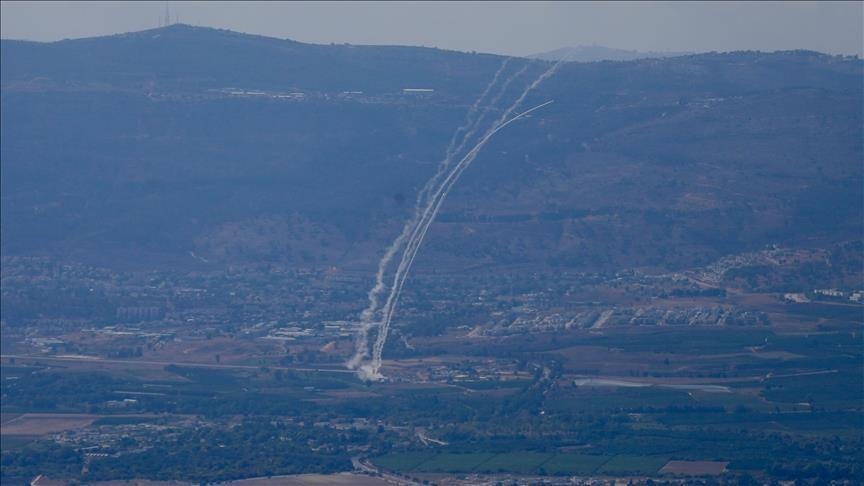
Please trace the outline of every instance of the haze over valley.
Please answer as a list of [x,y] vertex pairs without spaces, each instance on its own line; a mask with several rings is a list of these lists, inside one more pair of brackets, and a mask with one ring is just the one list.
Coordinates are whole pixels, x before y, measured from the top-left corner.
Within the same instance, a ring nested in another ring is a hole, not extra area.
[[864,118],[864,65],[860,58],[803,50],[770,52],[652,53],[598,48],[566,49],[526,58],[418,47],[307,43],[176,23],[156,29],[47,43],[2,39],[0,230],[2,234],[2,477],[5,484],[27,483],[39,475],[76,484],[138,479],[199,483],[306,474],[285,479],[370,484],[563,484],[621,480],[724,484],[794,480],[851,484],[862,480],[862,325],[864,321]]

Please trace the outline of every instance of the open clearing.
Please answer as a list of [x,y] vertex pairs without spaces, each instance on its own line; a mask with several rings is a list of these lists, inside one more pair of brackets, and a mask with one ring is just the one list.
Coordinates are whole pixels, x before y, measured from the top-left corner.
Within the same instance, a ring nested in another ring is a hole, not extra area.
[[611,475],[642,474],[655,474],[663,465],[667,463],[668,457],[660,456],[643,456],[619,455],[614,457],[600,467],[596,472],[598,473]]
[[192,483],[177,481],[163,481],[140,479],[131,479],[129,480],[121,480],[103,481],[88,483],[94,486],[192,486],[196,483]]
[[23,447],[38,439],[36,437],[17,435],[14,436],[10,435],[2,435],[0,438],[0,450],[4,451],[18,449]]
[[88,426],[99,416],[84,414],[58,414],[36,413],[26,413],[2,424],[0,431],[3,435],[15,435],[36,436],[49,434]]
[[[252,478],[225,482],[220,484],[226,484],[242,486],[300,486],[313,485],[358,486],[381,486],[391,484],[383,479],[354,473],[338,473],[334,474],[307,474]],[[90,483],[96,486],[191,486],[198,483],[192,483],[176,481],[158,481],[139,479],[126,480],[105,481]]]
[[1,413],[0,414],[0,425],[5,425],[6,423],[16,419],[22,415],[21,413],[11,413],[3,412]]
[[390,484],[383,479],[369,476],[351,473],[338,473],[336,474],[308,474],[296,475],[276,476],[269,478],[254,478],[228,482],[223,484],[228,484],[246,486],[296,486],[311,485],[380,486]]
[[668,460],[668,456],[592,455],[525,452],[495,453],[467,453],[463,454],[449,453],[411,452],[385,455],[372,460],[375,464],[388,470],[404,472],[435,473],[493,473],[536,474],[542,471],[558,475],[571,474],[582,475],[597,474],[655,474]]
[[717,475],[722,474],[726,469],[729,463],[717,461],[673,461],[668,462],[659,472],[662,474],[669,474],[694,476]]

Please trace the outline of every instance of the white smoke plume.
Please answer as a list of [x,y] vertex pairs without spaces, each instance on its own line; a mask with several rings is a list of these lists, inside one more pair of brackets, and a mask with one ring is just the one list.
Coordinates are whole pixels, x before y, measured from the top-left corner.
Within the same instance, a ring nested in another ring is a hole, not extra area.
[[549,101],[519,114],[509,120],[492,127],[483,138],[475,146],[454,168],[445,180],[440,190],[436,192],[416,231],[417,236],[410,240],[403,255],[393,281],[393,286],[383,309],[384,317],[377,337],[373,347],[372,363],[360,367],[361,375],[364,379],[379,380],[384,377],[380,374],[381,359],[396,305],[408,273],[430,225],[452,187],[464,171],[476,157],[480,151],[496,133],[511,123],[553,102]]
[[[502,84],[494,98],[492,98],[473,125],[465,128],[461,127],[457,131],[462,130],[466,132],[458,146],[452,143],[448,148],[446,160],[451,161],[454,156],[462,151],[471,138],[475,135],[479,127],[480,123],[486,116],[497,104],[506,91],[510,84],[527,70],[529,64],[526,63],[522,68],[509,76]],[[443,170],[439,170],[439,174],[436,174],[436,180],[443,174]]]
[[379,297],[385,287],[384,278],[387,268],[395,255],[401,248],[412,229],[416,227],[419,215],[430,193],[451,162],[456,151],[460,150],[466,142],[464,137],[458,148],[454,148],[461,132],[469,131],[466,137],[473,133],[472,126],[479,121],[474,119],[479,107],[499,78],[512,58],[506,58],[499,67],[488,85],[470,108],[466,115],[466,122],[452,135],[445,158],[440,163],[436,173],[424,186],[418,194],[415,206],[414,215],[406,223],[402,231],[387,249],[379,262],[375,283],[367,294],[368,302],[367,308],[361,313],[361,323],[355,341],[355,354],[347,361],[346,366],[351,369],[356,369],[363,360],[369,356],[368,349],[368,339],[369,331],[377,324],[375,320],[379,305]]
[[[465,123],[456,130],[451,139],[446,152],[445,160],[451,159],[462,148],[460,148],[465,142],[467,135],[463,136],[460,147],[455,146],[459,134],[470,130],[479,120],[474,118],[478,111],[481,104],[498,80],[504,70],[511,60],[511,58],[506,58],[496,72],[488,85],[467,112],[465,118]],[[493,100],[489,105],[494,105],[495,101]]]
[[[424,186],[426,206],[418,218],[417,212],[391,247],[395,248],[389,258],[393,257],[398,248],[405,242],[406,235],[410,232],[405,250],[395,273],[387,300],[382,310],[383,316],[373,349],[372,359],[369,364],[360,366],[360,376],[366,379],[381,379],[380,369],[383,350],[398,300],[409,270],[431,224],[452,187],[464,171],[468,167],[488,141],[499,131],[511,123],[552,102],[550,101],[534,107],[507,120],[508,116],[516,109],[530,92],[544,80],[553,75],[563,61],[559,61],[543,73],[528,86],[515,101],[487,131],[477,144],[460,160],[429,198],[429,192],[449,164],[450,160],[467,142],[476,131],[478,123],[489,108],[481,116],[468,131],[458,148],[453,142],[462,128],[458,129],[448,149],[447,154],[435,176]],[[362,330],[362,340],[358,338],[358,349],[354,359],[349,362],[349,367],[356,368],[368,354],[367,332],[374,325],[371,321]],[[527,67],[523,69],[509,78],[491,105],[502,96],[510,82],[521,74]],[[480,98],[484,98],[506,64],[506,60]],[[383,272],[378,272],[381,278],[379,292],[383,289]],[[469,111],[469,116],[475,112],[480,100]],[[424,194],[418,194],[418,210]],[[377,292],[374,300],[377,306]],[[471,126],[470,122],[464,126]]]

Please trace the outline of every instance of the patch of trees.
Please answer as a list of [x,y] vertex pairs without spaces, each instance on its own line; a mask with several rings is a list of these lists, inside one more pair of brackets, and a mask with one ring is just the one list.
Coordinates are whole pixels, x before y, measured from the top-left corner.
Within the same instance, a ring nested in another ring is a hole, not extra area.
[[4,450],[0,459],[0,479],[3,484],[27,484],[36,476],[40,474],[53,478],[77,477],[81,470],[84,458],[82,454],[69,447],[64,447],[52,442],[37,441],[21,449]]
[[356,433],[348,432],[341,433],[328,428],[296,425],[263,419],[252,419],[232,428],[210,427],[185,430],[175,436],[156,441],[145,451],[97,461],[91,464],[88,480],[101,480],[141,478],[203,482],[223,481],[251,477],[309,473],[330,473],[351,470],[352,465],[343,445],[360,440]]

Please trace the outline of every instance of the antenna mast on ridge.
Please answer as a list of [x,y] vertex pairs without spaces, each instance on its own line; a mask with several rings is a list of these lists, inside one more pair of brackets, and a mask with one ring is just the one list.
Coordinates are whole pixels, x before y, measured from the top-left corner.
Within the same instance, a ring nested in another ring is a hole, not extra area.
[[165,11],[164,22],[163,27],[168,27],[171,23],[171,19],[170,14],[169,3],[170,2],[166,1],[165,6]]

